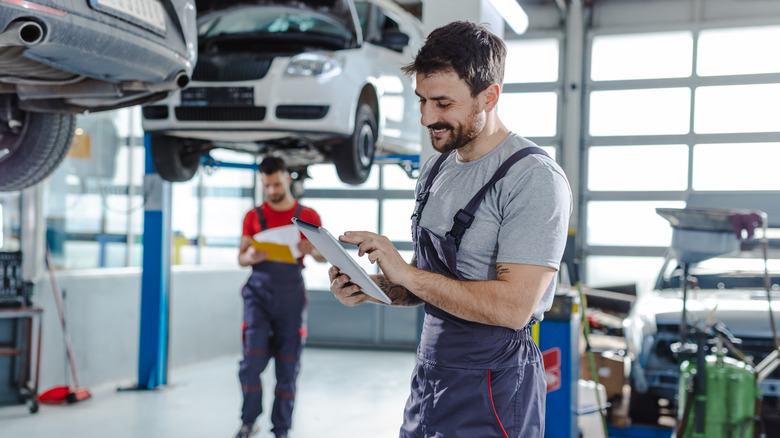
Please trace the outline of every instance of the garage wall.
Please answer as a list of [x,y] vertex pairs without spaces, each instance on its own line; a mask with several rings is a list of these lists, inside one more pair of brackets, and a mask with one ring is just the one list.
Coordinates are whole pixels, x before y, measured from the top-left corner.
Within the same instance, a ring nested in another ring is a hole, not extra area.
[[[136,268],[80,271],[56,271],[55,277],[60,289],[64,291],[67,326],[72,342],[76,364],[81,384],[88,387],[111,382],[121,386],[134,385],[137,374],[141,272]],[[212,270],[202,268],[195,270],[174,269],[171,280],[169,365],[170,369],[221,356],[240,354],[240,339],[241,303],[239,291],[248,274],[245,270],[235,269]],[[64,342],[49,275],[45,275],[35,286],[34,303],[44,309],[40,389],[44,390],[71,382],[70,372],[66,365]]]
[[[87,388],[105,384],[127,387],[136,384],[138,354],[141,271],[137,268],[55,271],[55,280],[65,295],[64,305],[80,383]],[[202,267],[174,267],[171,277],[169,335],[169,382],[176,382],[176,368],[226,356],[240,357],[240,329],[242,318],[241,287],[250,273],[246,268],[214,268]],[[367,305],[352,309],[339,304],[328,291],[309,290],[308,346],[362,347],[413,350],[416,346],[422,322],[422,308],[390,308],[383,306]],[[50,279],[47,273],[34,287],[34,303],[44,309],[40,391],[72,382],[65,353],[64,342]]]

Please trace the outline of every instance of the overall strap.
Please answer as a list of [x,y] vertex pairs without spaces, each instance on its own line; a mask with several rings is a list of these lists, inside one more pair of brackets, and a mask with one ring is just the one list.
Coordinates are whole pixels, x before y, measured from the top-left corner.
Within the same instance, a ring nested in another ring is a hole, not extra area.
[[260,206],[257,206],[255,209],[257,213],[260,226],[260,231],[267,229],[267,222],[265,217],[262,211]]
[[435,178],[439,173],[441,165],[452,152],[451,151],[445,154],[441,154],[432,167],[426,180],[425,184],[416,199],[416,207],[412,215],[411,219],[417,218],[418,223],[421,217],[422,211],[429,197],[429,192]]
[[474,220],[474,214],[483,200],[487,191],[494,186],[496,182],[503,178],[509,169],[517,162],[523,158],[531,154],[538,154],[548,156],[544,150],[538,147],[526,147],[516,152],[505,161],[497,170],[493,176],[474,196],[467,205],[456,213],[453,219],[453,225],[451,229],[447,234],[455,239],[456,245],[459,245],[461,239]]
[[[267,222],[265,217],[262,211],[260,206],[255,208],[257,213],[261,231],[267,228]],[[294,216],[297,220],[299,218],[302,210],[302,205],[299,203],[297,203],[297,207]]]

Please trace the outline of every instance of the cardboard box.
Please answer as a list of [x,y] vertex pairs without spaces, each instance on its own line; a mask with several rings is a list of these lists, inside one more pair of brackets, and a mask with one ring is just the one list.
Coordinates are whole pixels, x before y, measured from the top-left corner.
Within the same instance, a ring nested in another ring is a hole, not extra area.
[[[601,352],[593,352],[596,365],[599,384],[600,383],[604,385],[608,399],[618,396],[622,396],[623,386],[625,383],[625,375],[624,368],[625,362],[624,357],[611,351],[605,351]],[[589,364],[588,354],[582,353],[580,357],[580,379],[587,380],[593,380]]]

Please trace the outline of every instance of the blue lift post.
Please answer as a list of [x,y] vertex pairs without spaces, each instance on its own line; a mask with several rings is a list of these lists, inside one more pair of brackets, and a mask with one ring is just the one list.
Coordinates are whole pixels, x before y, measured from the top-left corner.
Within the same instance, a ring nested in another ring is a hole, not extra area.
[[545,438],[577,438],[579,434],[577,422],[578,402],[579,360],[579,338],[581,319],[578,309],[580,299],[575,295],[562,295],[555,295],[552,306],[539,326],[539,347],[545,357],[557,357],[553,366],[545,364],[548,388],[546,403],[545,428]]
[[144,202],[143,266],[141,288],[140,332],[137,389],[152,389],[167,383],[169,294],[171,251],[171,183],[162,179],[156,172],[151,155],[150,137],[147,133],[144,138],[145,153]]

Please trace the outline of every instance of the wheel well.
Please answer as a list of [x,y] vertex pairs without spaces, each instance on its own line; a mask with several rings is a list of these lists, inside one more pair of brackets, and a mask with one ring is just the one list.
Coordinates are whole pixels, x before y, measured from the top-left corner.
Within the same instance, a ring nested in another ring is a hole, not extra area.
[[366,84],[362,90],[358,101],[358,105],[365,104],[370,106],[375,116],[377,121],[377,126],[380,118],[378,103],[378,99],[377,94],[375,88],[370,84]]

